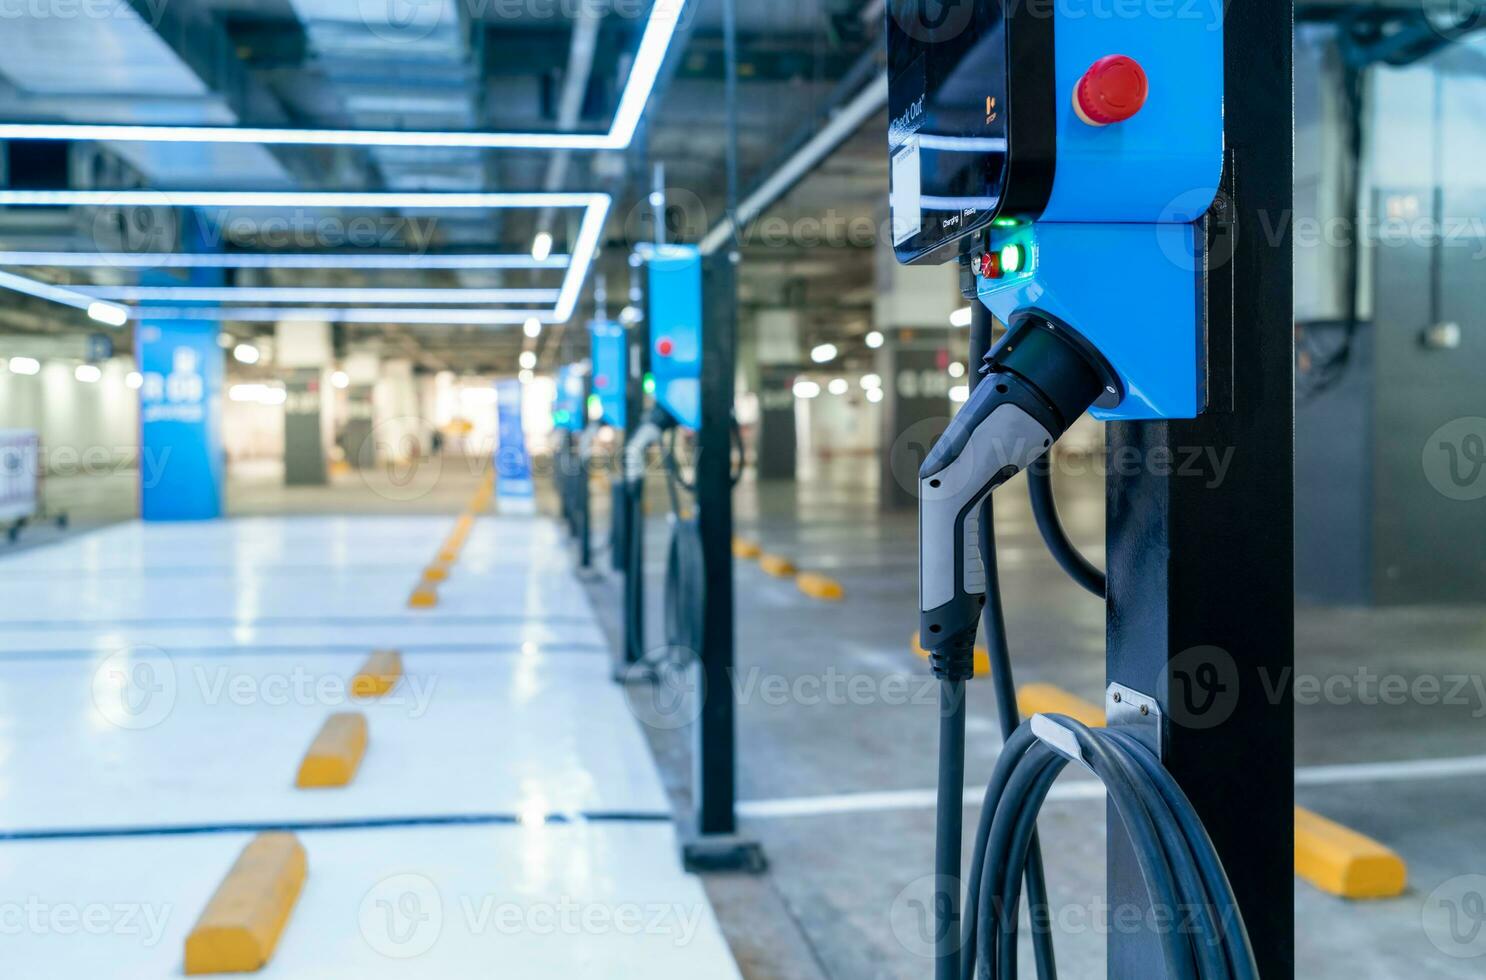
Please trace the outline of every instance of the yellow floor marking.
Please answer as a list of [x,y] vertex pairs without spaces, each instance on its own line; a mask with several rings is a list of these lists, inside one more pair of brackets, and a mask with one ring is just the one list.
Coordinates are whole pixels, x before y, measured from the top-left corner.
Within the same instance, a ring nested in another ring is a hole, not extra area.
[[352,681],[352,695],[359,698],[372,698],[384,696],[395,687],[403,674],[403,666],[400,652],[395,650],[382,650],[373,652]]
[[761,547],[755,542],[735,537],[732,543],[732,553],[736,558],[745,559],[757,559],[761,554]]
[[761,569],[768,574],[777,577],[792,577],[797,573],[797,569],[793,562],[783,556],[771,554],[762,554],[759,558],[759,564]]
[[260,834],[244,849],[202,913],[185,942],[185,972],[190,975],[255,972],[268,965],[308,877],[306,853],[294,835],[285,833]]
[[1311,811],[1295,807],[1295,870],[1297,875],[1324,892],[1348,899],[1367,899],[1395,897],[1403,893],[1407,885],[1407,867],[1401,857],[1380,843]]
[[346,786],[355,778],[368,744],[368,724],[365,716],[359,712],[344,712],[330,715],[304,755],[295,784],[300,788],[325,788]]
[[813,598],[830,601],[838,601],[844,599],[844,589],[840,583],[833,579],[817,573],[800,573],[796,579],[796,583],[801,592]]

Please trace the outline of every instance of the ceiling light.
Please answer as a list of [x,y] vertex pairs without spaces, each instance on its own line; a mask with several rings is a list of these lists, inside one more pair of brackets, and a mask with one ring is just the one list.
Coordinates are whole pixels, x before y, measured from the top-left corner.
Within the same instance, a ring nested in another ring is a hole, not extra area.
[[339,389],[345,389],[349,387],[350,383],[349,375],[345,371],[337,370],[332,373],[330,377],[330,381],[333,387]]
[[948,367],[948,373],[951,378],[957,379],[963,377],[966,372],[966,365],[962,362],[956,361],[950,363]]
[[850,387],[848,382],[843,378],[835,378],[830,381],[827,387],[827,389],[831,395],[843,395],[847,393]]
[[535,315],[548,323],[554,315],[550,312],[521,309],[502,309],[450,307],[424,308],[390,307],[287,307],[215,306],[151,306],[130,308],[133,315],[153,320],[206,320],[223,322],[272,323],[295,321],[317,321],[335,323],[458,325],[519,325]]
[[0,189],[0,205],[13,206],[193,207],[242,208],[399,208],[465,210],[482,209],[531,209],[588,207],[609,195],[580,192],[483,192],[373,191],[291,191],[165,190],[138,188],[110,190],[60,190]]
[[81,364],[74,370],[74,375],[77,381],[85,383],[95,383],[101,380],[102,372],[98,366],[91,364]]
[[128,322],[129,316],[128,312],[125,308],[112,303],[96,301],[89,304],[86,310],[88,316],[92,319],[110,326],[121,326]]
[[217,340],[219,348],[231,350],[235,345],[236,341],[232,334],[225,332],[219,332]]
[[539,318],[532,316],[525,320],[523,326],[523,332],[525,336],[532,339],[536,339],[540,336],[542,329],[542,324]]
[[820,393],[820,388],[819,384],[813,381],[805,380],[799,380],[794,383],[793,388],[793,393],[796,398],[805,399],[811,399],[817,397]]
[[40,370],[40,362],[34,358],[21,356],[9,358],[9,368],[12,373],[27,376],[36,375]]
[[137,371],[131,371],[126,374],[125,381],[126,386],[132,390],[137,390],[141,388],[143,384],[143,375]]
[[817,363],[826,363],[836,358],[839,349],[833,344],[827,343],[818,345],[811,350],[810,355],[811,360]]
[[865,390],[881,389],[882,381],[880,375],[873,373],[868,373],[860,378],[860,386]]
[[616,113],[607,132],[502,132],[480,131],[310,129],[267,127],[69,123],[13,123],[0,125],[0,139],[27,139],[154,142],[161,143],[256,143],[298,145],[381,146],[545,150],[623,150],[630,145],[652,93],[673,38],[681,23],[686,0],[656,0],[634,56]]
[[961,328],[969,327],[972,323],[973,315],[972,308],[968,306],[954,310],[949,317],[949,322],[952,327]]
[[97,302],[93,297],[73,289],[54,285],[0,270],[0,289],[6,289],[48,301],[82,310],[95,320],[117,326],[127,322],[128,314],[123,308],[110,304]]
[[255,347],[249,344],[238,344],[233,350],[233,355],[236,360],[242,363],[250,365],[258,363],[260,356],[259,350]]
[[430,254],[283,253],[57,252],[0,250],[0,265],[15,266],[156,268],[347,269],[438,270],[523,269],[565,268],[571,263],[568,255],[555,255],[540,263],[527,254]]
[[627,305],[619,312],[619,320],[621,324],[628,325],[632,325],[639,322],[643,319],[643,313],[637,306],[631,305]]
[[362,305],[412,303],[451,304],[551,303],[558,299],[558,289],[498,288],[419,288],[199,286],[127,286],[85,286],[78,289],[92,296],[117,299],[132,303],[172,302],[189,303],[337,303]]
[[959,385],[950,388],[948,393],[949,397],[952,402],[960,403],[967,402],[969,395],[969,387],[966,385]]
[[[506,209],[585,208],[556,302],[550,314],[552,322],[565,322],[573,316],[591,263],[597,252],[612,202],[609,194],[577,192],[396,192],[282,191],[161,191],[145,189],[111,190],[28,190],[0,189],[0,205],[23,206],[80,206],[215,207],[227,208],[254,207],[351,208]],[[468,322],[430,318],[411,320],[378,320],[373,316],[365,319],[343,318],[334,322]],[[91,300],[82,303],[56,300],[86,309]],[[70,290],[62,290],[66,295],[78,296]],[[663,3],[675,3],[679,0],[658,0]]]
[[871,349],[876,349],[881,347],[884,342],[884,335],[879,331],[874,330],[866,334],[865,341],[866,346]]
[[518,361],[519,367],[524,370],[530,370],[535,368],[537,363],[537,356],[535,352],[531,351],[523,351],[519,356]]
[[531,252],[532,258],[539,262],[545,261],[551,254],[554,242],[551,234],[545,230],[537,233],[533,241]]
[[534,374],[532,370],[526,369],[528,370],[521,370],[518,376],[519,381],[523,384],[530,384],[534,379]]
[[873,388],[866,391],[865,398],[872,403],[878,403],[883,400],[884,394],[882,388]]

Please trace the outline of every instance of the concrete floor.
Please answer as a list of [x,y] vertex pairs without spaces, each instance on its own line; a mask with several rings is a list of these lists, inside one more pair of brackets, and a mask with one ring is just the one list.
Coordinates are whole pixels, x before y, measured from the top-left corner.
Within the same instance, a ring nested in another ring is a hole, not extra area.
[[[744,833],[762,842],[772,863],[766,884],[725,886],[748,897],[734,903],[712,883],[714,902],[748,978],[911,978],[921,980],[932,970],[919,921],[932,861],[932,794],[936,740],[934,689],[907,639],[916,627],[914,515],[881,515],[876,506],[876,466],[871,460],[845,459],[818,464],[796,484],[743,484],[737,496],[738,533],[843,582],[845,602],[816,602],[747,561],[737,565],[740,779]],[[1297,977],[1355,980],[1486,977],[1486,943],[1458,942],[1442,924],[1451,907],[1482,885],[1462,876],[1485,874],[1486,700],[1479,685],[1486,652],[1486,608],[1297,611],[1298,677],[1352,679],[1361,664],[1378,674],[1468,684],[1455,705],[1385,705],[1348,697],[1297,706],[1298,802],[1394,847],[1409,863],[1411,889],[1399,899],[1350,904],[1296,881]],[[1019,682],[1048,681],[1097,702],[1103,691],[1103,605],[1074,586],[1044,553],[1019,480],[998,493],[997,521],[1006,609]],[[1064,977],[1104,976],[1104,936],[1091,925],[1103,896],[1103,804],[1079,792],[1050,802],[1040,823],[1059,926],[1060,964]],[[1103,497],[1098,479],[1082,475],[1059,480],[1060,508],[1073,536],[1093,562],[1102,563]],[[982,788],[999,751],[999,730],[985,681],[972,685],[968,786]],[[686,808],[691,748],[688,732],[650,731],[676,804]],[[659,579],[666,532],[662,520],[649,521],[651,644],[660,644]],[[617,579],[607,574],[591,592],[611,632],[617,618]],[[1456,760],[1435,777],[1417,760]],[[1367,763],[1399,763],[1376,771],[1326,768]]]
[[[930,972],[920,914],[931,868],[935,709],[924,665],[907,647],[916,623],[913,513],[883,516],[876,507],[876,466],[861,458],[818,463],[795,484],[743,484],[737,493],[738,532],[844,583],[847,600],[834,604],[808,599],[789,581],[767,577],[750,561],[737,565],[740,780],[744,832],[763,843],[772,867],[761,877],[708,876],[705,887],[744,976],[751,978],[925,978]],[[1347,695],[1297,706],[1298,801],[1394,847],[1409,863],[1411,889],[1397,900],[1347,904],[1297,881],[1297,977],[1348,980],[1486,977],[1486,938],[1470,939],[1470,918],[1448,927],[1452,907],[1469,913],[1486,880],[1486,850],[1480,844],[1486,809],[1486,708],[1479,665],[1486,650],[1486,608],[1368,610],[1300,609],[1297,618],[1298,677],[1351,680],[1361,664],[1378,674],[1464,685],[1456,704],[1385,704]],[[997,522],[1008,620],[1020,682],[1047,681],[1097,701],[1103,686],[1103,609],[1069,582],[1043,552],[1018,482],[999,492]],[[1050,802],[1040,823],[1060,925],[1058,945],[1064,977],[1102,977],[1104,935],[1092,924],[1103,892],[1103,806],[1076,791]],[[444,468],[408,501],[355,477],[327,490],[271,490],[272,476],[239,477],[231,496],[234,508],[247,512],[454,509],[476,479],[459,465]],[[1090,559],[1102,563],[1103,497],[1096,477],[1059,478],[1061,509],[1073,535]],[[647,734],[674,806],[686,813],[691,750],[689,729],[649,728]],[[1000,745],[987,685],[979,681],[972,690],[968,784],[983,787]],[[664,495],[656,485],[648,537],[651,644],[659,646]],[[618,585],[601,547],[588,591],[611,643],[618,634]],[[603,530],[606,496],[595,493],[596,524]]]
[[[120,522],[0,555],[0,973],[17,978],[179,977],[185,937],[252,831],[293,830],[305,846],[311,872],[272,961],[259,975],[284,980],[399,977],[735,978],[737,969],[701,886],[682,870],[669,803],[650,752],[623,694],[609,680],[609,654],[551,520],[481,514],[431,609],[410,609],[406,598],[454,525],[453,517],[397,514],[249,516],[195,524]],[[346,709],[366,716],[370,745],[350,786],[296,790],[298,761],[329,714]],[[347,684],[372,649],[400,648],[406,665],[398,684],[375,700],[358,696]],[[457,499],[468,500],[479,479],[470,477]]]

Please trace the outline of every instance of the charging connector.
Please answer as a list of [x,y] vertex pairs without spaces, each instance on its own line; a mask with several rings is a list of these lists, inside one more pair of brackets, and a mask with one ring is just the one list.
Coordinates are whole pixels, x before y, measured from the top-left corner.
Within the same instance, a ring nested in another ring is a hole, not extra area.
[[919,473],[920,517],[920,635],[936,676],[952,681],[972,677],[974,639],[986,592],[985,574],[979,550],[978,503],[989,493],[1041,457],[1078,417],[1106,392],[1105,373],[1095,357],[1053,325],[1029,317],[986,357],[986,373],[927,457]]

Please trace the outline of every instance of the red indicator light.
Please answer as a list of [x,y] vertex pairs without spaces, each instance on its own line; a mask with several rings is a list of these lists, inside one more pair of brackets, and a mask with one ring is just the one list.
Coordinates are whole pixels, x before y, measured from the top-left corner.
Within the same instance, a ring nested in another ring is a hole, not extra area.
[[608,380],[606,375],[595,375],[594,384],[597,389],[607,389],[608,385]]
[[664,357],[669,357],[672,353],[674,349],[673,341],[669,338],[661,338],[657,343],[656,347],[657,353]]
[[1075,111],[1084,122],[1094,126],[1101,126],[1121,122],[1134,116],[1145,104],[1149,92],[1147,76],[1140,64],[1132,58],[1122,55],[1110,55],[1097,60],[1085,73],[1076,86],[1073,99]]
[[980,264],[980,274],[982,278],[993,279],[1001,278],[1003,274],[999,252],[987,252],[982,254]]

